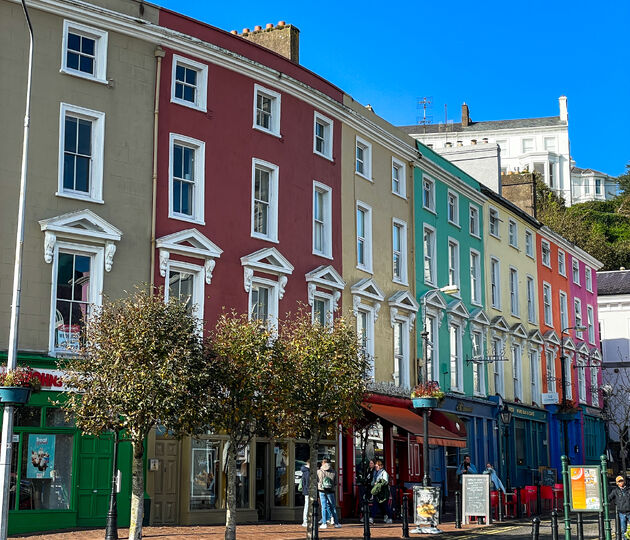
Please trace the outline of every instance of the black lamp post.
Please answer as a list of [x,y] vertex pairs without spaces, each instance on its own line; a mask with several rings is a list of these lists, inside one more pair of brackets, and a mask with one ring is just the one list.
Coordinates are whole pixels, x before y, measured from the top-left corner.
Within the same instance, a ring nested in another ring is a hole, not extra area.
[[117,502],[116,498],[117,484],[117,461],[119,437],[119,433],[118,429],[114,429],[113,448],[113,458],[112,471],[111,486],[109,504],[109,509],[107,515],[105,536],[105,540],[118,540],[117,521]]
[[504,430],[505,443],[504,452],[505,465],[506,483],[506,491],[511,492],[510,472],[509,457],[509,426],[511,422],[512,418],[512,413],[506,403],[503,403],[503,405],[499,412],[503,426]]
[[[567,397],[566,394],[566,386],[567,382],[566,377],[566,359],[564,353],[564,339],[563,337],[567,331],[573,329],[577,331],[582,331],[586,330],[586,327],[582,325],[576,325],[561,329],[560,341],[561,343],[561,371],[562,393],[562,409],[566,410]],[[563,417],[562,419],[564,450],[564,454],[569,460],[569,448],[568,425],[567,419]]]

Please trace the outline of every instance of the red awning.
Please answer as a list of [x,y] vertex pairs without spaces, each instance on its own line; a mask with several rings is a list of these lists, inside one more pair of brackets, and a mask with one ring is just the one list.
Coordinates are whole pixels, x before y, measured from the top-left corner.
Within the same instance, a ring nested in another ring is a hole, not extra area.
[[[406,408],[374,403],[363,404],[363,407],[377,416],[384,419],[416,436],[418,442],[423,443],[423,418],[414,412]],[[429,444],[465,448],[467,444],[466,438],[451,432],[446,429],[439,426],[430,421],[429,424]]]
[[431,410],[431,421],[436,424],[459,436],[466,437],[467,434],[465,422],[454,413],[435,409]]

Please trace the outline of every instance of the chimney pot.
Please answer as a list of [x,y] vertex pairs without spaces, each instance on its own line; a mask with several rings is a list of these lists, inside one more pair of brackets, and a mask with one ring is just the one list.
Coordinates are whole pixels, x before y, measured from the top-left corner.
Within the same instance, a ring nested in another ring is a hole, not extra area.
[[477,139],[471,139],[471,143],[472,145],[476,145],[477,143]]
[[488,144],[489,140],[487,137],[485,138],[482,139],[482,140],[484,144]]
[[460,140],[457,141],[457,146],[459,147],[463,146],[463,142]]
[[446,142],[445,146],[448,148],[452,147],[452,142]]
[[230,33],[234,35],[238,35],[238,32],[236,30],[232,30]]
[[267,23],[266,25],[266,29],[273,29],[274,27],[275,26],[271,23]]
[[242,34],[247,34],[251,31],[250,30],[249,28],[243,28]]
[[277,25],[279,27],[284,27],[286,24],[286,22],[284,21],[279,21]]
[[254,27],[254,31],[258,31],[262,30],[262,27],[259,25],[257,25]]
[[564,122],[568,122],[568,116],[567,97],[565,96],[560,96],[559,99],[559,112],[560,120]]

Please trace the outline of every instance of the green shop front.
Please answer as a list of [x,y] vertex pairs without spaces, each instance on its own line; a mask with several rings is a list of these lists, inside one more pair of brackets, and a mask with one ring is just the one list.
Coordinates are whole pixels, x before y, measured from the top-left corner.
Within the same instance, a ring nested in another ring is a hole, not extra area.
[[[12,444],[10,502],[8,530],[10,535],[76,527],[104,527],[109,504],[113,449],[112,436],[83,436],[54,401],[64,400],[61,372],[50,368],[53,361],[50,357],[19,357],[19,364],[31,366],[42,383],[42,391],[32,394],[27,404],[15,408]],[[119,445],[118,467],[120,480],[118,490],[118,525],[128,527],[130,512],[131,475],[131,449],[129,443],[124,442]],[[0,366],[6,365],[6,360],[0,357]]]

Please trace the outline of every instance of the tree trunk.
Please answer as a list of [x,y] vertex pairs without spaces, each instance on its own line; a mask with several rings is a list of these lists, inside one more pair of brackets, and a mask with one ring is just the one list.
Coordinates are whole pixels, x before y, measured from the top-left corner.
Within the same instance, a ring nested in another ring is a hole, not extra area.
[[227,454],[227,480],[226,515],[225,536],[225,540],[236,540],[236,464],[237,450],[236,445],[230,442]]
[[132,485],[131,509],[129,537],[130,540],[140,540],[142,537],[142,528],[144,504],[144,464],[143,462],[144,448],[142,441],[133,441]]
[[319,497],[317,489],[317,461],[320,435],[318,426],[314,426],[310,431],[311,435],[309,439],[310,461],[310,480],[308,489],[309,497],[309,502],[307,526],[307,534],[306,539],[311,540],[313,537],[312,533],[313,527],[313,505],[315,500]]

